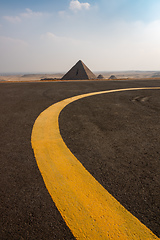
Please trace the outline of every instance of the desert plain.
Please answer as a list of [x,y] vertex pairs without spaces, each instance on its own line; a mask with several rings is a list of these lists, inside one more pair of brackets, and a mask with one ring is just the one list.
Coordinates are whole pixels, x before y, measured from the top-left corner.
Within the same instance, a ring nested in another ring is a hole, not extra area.
[[[104,78],[104,80],[106,80],[112,75],[113,75],[118,79],[122,80],[123,79],[129,80],[138,79],[136,80],[145,79],[160,79],[160,72],[158,71],[111,71],[113,72],[105,71],[99,71],[93,73],[98,77],[99,74],[102,74]],[[54,81],[60,80],[63,76],[65,73],[63,72],[61,73],[37,73],[25,74],[15,73],[11,74],[4,73],[6,74],[1,73],[0,76],[0,82],[9,81],[7,82],[14,81],[18,81],[22,82],[29,81],[39,81],[42,79],[50,80],[51,79]]]

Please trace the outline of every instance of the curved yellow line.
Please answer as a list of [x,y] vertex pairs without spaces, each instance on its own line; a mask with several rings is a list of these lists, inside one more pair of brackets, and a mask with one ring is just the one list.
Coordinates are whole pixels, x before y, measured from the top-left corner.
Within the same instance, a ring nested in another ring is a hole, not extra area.
[[160,89],[160,87],[155,88],[139,88],[121,89],[90,93],[77,96],[59,102],[51,106],[41,113],[35,122],[32,133],[32,137],[31,140],[36,160],[46,186],[53,200],[65,221],[68,226],[71,230],[76,239],[89,239],[93,240],[104,239],[121,239],[126,240],[131,239],[140,240],[159,239],[151,231],[129,212],[98,183],[95,179],[83,166],[70,151],[64,143],[60,134],[58,120],[61,110],[67,105],[72,102],[85,97],[101,94],[132,90],[151,89]]

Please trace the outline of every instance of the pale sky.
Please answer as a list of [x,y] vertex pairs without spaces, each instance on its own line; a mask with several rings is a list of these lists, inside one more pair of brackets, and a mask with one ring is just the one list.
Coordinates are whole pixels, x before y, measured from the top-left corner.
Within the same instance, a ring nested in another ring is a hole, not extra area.
[[0,0],[0,73],[11,72],[47,72],[64,72],[68,70],[80,59],[93,71],[149,70],[156,70],[160,71],[160,0],[22,0]]

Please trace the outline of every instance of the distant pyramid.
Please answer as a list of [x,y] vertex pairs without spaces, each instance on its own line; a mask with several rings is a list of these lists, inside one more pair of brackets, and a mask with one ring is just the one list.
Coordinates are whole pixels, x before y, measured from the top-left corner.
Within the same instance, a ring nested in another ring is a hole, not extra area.
[[97,78],[100,79],[104,79],[104,77],[101,73],[100,76],[99,74]]
[[117,79],[115,75],[111,75],[108,79],[112,79],[110,80],[114,79]]
[[86,65],[80,60],[62,77],[62,80],[79,80],[92,79],[96,79],[96,77]]

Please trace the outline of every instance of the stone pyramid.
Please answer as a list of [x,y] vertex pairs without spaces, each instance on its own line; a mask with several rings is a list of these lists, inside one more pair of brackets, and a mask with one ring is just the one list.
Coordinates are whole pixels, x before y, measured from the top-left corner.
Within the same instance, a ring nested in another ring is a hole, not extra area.
[[80,60],[62,77],[62,80],[79,80],[92,79],[96,79],[96,77],[86,65]]

